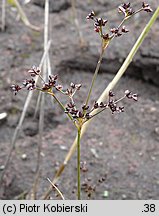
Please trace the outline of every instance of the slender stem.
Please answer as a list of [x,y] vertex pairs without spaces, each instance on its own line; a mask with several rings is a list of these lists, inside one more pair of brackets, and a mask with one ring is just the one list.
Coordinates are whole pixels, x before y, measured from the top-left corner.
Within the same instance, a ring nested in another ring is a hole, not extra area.
[[[65,111],[65,107],[64,106],[56,96],[53,92],[49,91],[45,91],[45,93],[46,93],[52,96],[59,105],[63,111]],[[66,113],[67,115],[74,124],[76,126],[77,128],[77,126],[73,118],[70,113]],[[42,92],[44,92],[41,88],[36,87],[36,89]]]
[[[53,97],[60,106],[61,107],[63,111],[65,111],[65,107],[64,106],[55,95],[55,94],[51,92],[46,92],[49,94]],[[77,128],[77,126],[76,123],[70,113],[66,113],[67,115],[74,124]]]
[[102,50],[100,55],[99,58],[95,71],[93,76],[90,88],[88,94],[86,101],[86,103],[85,103],[87,107],[92,91],[96,78],[99,71],[103,56],[105,49],[101,48]]
[[[46,92],[49,94],[52,96],[53,96],[53,97],[60,106],[61,107],[63,111],[65,111],[65,107],[64,106],[55,95],[51,92]],[[72,116],[68,113],[67,114],[71,121],[72,120],[73,122],[73,120]]]
[[95,114],[91,115],[91,117],[90,118],[85,120],[83,124],[87,122],[97,115],[99,114],[108,108],[109,107],[106,107],[97,112],[96,110]]
[[119,23],[118,29],[123,25],[126,19],[124,18],[120,24]]
[[124,99],[126,96],[125,94],[124,96],[119,99],[113,102],[117,103]]
[[134,15],[144,10],[142,9],[144,8],[140,8],[140,9],[133,13],[132,15]]
[[44,84],[45,82],[45,81],[41,75],[42,74],[39,74],[39,78],[43,81]]
[[80,147],[81,133],[81,127],[79,127],[78,131],[77,146],[77,196],[79,201],[81,198],[81,186],[80,179],[81,181],[80,174]]

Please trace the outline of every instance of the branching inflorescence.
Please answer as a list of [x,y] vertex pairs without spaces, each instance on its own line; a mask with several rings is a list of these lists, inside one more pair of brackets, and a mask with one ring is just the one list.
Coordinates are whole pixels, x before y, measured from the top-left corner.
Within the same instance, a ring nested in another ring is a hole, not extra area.
[[[31,75],[32,79],[27,79],[23,82],[21,86],[16,84],[11,86],[11,89],[14,91],[15,95],[22,89],[33,90],[38,90],[50,94],[55,97],[56,91],[58,91],[69,98],[67,106],[65,108],[62,104],[65,113],[70,115],[72,120],[78,122],[80,126],[87,121],[99,113],[92,115],[93,110],[98,109],[100,113],[104,110],[109,108],[113,115],[115,112],[120,113],[124,111],[124,106],[118,106],[118,103],[125,98],[132,99],[137,102],[137,94],[133,94],[131,91],[127,90],[122,98],[118,99],[114,99],[114,94],[111,90],[109,93],[109,98],[107,102],[99,102],[101,103],[94,102],[91,108],[88,104],[92,88],[91,88],[86,101],[81,107],[82,108],[77,108],[74,100],[74,96],[77,91],[79,91],[82,85],[78,84],[71,83],[69,87],[64,91],[62,85],[57,83],[58,75],[53,75],[49,76],[48,81],[49,82],[45,82],[41,75],[41,72],[39,68],[34,66],[27,72]],[[114,28],[111,28],[108,32],[104,32],[104,28],[108,21],[107,19],[97,18],[94,11],[90,12],[86,19],[94,21],[94,28],[95,32],[99,33],[102,40],[102,55],[104,51],[109,43],[113,38],[118,37],[124,34],[130,32],[124,24],[125,21],[134,15],[142,11],[152,12],[150,5],[144,2],[142,3],[142,7],[136,11],[132,8],[130,2],[121,4],[118,8],[118,12],[123,14],[124,18],[118,26]],[[37,86],[33,77],[38,76],[42,82],[42,86]],[[94,72],[97,74],[99,69]],[[93,88],[94,81],[93,79],[92,84]],[[101,60],[100,63],[101,65]]]
[[115,28],[111,28],[108,32],[104,32],[104,28],[108,22],[108,20],[106,19],[101,18],[97,18],[94,11],[90,11],[92,12],[86,17],[88,20],[93,20],[94,22],[94,31],[98,33],[102,39],[102,45],[103,49],[105,49],[109,43],[114,37],[118,37],[122,35],[123,33],[127,33],[130,31],[124,26],[126,25],[123,25],[126,20],[130,18],[134,15],[142,11],[151,12],[152,12],[150,5],[144,2],[142,3],[142,7],[139,9],[135,11],[131,6],[132,5],[128,2],[129,3],[124,3],[119,6],[118,8],[118,12],[124,14],[124,17],[120,24],[116,27]]
[[[29,90],[38,90],[49,94],[56,95],[57,91],[64,95],[68,98],[68,102],[66,106],[64,107],[64,111],[66,114],[70,114],[73,120],[75,121],[84,123],[95,116],[96,115],[101,112],[107,109],[110,109],[112,114],[124,112],[124,106],[118,106],[118,103],[122,101],[125,98],[131,99],[137,102],[138,98],[137,94],[133,94],[131,91],[127,90],[125,91],[124,96],[118,99],[113,98],[115,97],[115,96],[114,92],[110,91],[108,101],[104,102],[104,101],[99,103],[95,101],[93,105],[91,106],[84,104],[82,104],[81,108],[77,108],[76,103],[74,100],[74,95],[75,95],[77,91],[79,91],[82,85],[78,84],[70,83],[69,87],[65,90],[63,90],[63,86],[61,84],[57,84],[58,78],[58,76],[56,75],[49,76],[48,81],[49,82],[44,81],[40,74],[41,73],[40,69],[34,66],[32,68],[28,70],[28,72],[31,76],[32,77],[38,76],[40,77],[42,81],[42,86],[36,85],[34,78],[23,80],[22,85],[18,85],[16,84],[11,86],[12,91],[16,94],[21,90],[24,89],[31,91]],[[100,109],[98,113],[94,115],[92,115],[92,112],[96,109]]]

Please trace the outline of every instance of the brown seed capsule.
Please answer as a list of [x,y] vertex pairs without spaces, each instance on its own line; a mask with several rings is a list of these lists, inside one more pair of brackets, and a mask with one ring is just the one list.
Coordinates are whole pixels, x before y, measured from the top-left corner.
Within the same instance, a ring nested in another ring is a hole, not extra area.
[[130,31],[127,29],[125,28],[127,27],[123,26],[121,31],[124,33],[128,33]]
[[72,88],[74,89],[75,87],[75,85],[72,81],[70,85],[71,87]]
[[59,85],[55,86],[56,90],[61,91],[63,88],[63,86],[58,84]]
[[115,96],[114,91],[113,93],[110,89],[109,93],[109,97],[114,97]]
[[100,108],[99,107],[99,105],[96,101],[94,104],[94,109]]
[[19,90],[20,92],[21,88],[19,85],[13,85],[15,84],[11,85],[10,89],[11,87],[11,90],[14,92],[15,96],[18,92]]
[[143,1],[142,7],[144,10],[144,11],[148,12],[152,12],[153,11],[150,6],[150,5],[144,2]]
[[75,88],[78,90],[80,90],[80,89],[82,85],[83,84],[75,84]]
[[41,74],[39,73],[41,72],[39,67],[33,66],[29,71],[28,69],[28,74],[29,72],[31,76],[34,77],[37,75]]
[[109,40],[110,38],[109,39],[109,34],[103,34],[102,36],[104,40]]

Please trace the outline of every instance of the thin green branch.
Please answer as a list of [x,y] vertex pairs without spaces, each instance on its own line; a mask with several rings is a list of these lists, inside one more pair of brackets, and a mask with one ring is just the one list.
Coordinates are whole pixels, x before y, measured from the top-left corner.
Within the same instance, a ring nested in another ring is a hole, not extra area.
[[79,201],[81,198],[81,186],[80,179],[81,181],[80,170],[80,147],[81,133],[81,128],[79,128],[78,131],[77,146],[77,196]]
[[101,48],[101,54],[100,54],[98,62],[93,76],[91,84],[87,97],[86,102],[85,101],[86,107],[88,105],[92,91],[95,81],[99,71],[101,64],[105,49]]

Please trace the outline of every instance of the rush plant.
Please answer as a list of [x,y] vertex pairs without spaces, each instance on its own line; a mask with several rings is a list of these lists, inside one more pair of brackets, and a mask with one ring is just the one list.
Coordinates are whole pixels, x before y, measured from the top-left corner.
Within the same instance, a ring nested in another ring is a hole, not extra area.
[[[100,17],[96,17],[95,11],[91,11],[86,18],[87,19],[93,21],[94,26],[94,30],[99,36],[101,40],[101,45],[100,54],[90,86],[85,101],[78,107],[74,96],[78,93],[82,87],[82,83],[69,83],[67,89],[64,89],[62,84],[58,82],[58,75],[49,75],[47,82],[43,78],[41,74],[41,69],[35,66],[28,70],[28,72],[32,78],[24,80],[21,84],[13,84],[11,87],[12,91],[16,94],[23,89],[30,91],[36,90],[44,93],[49,95],[55,99],[59,106],[72,122],[72,123],[77,131],[77,144],[76,142],[77,150],[77,198],[81,199],[81,161],[81,153],[80,149],[81,141],[81,134],[82,130],[86,123],[93,119],[97,115],[105,111],[106,110],[110,110],[111,114],[122,113],[124,112],[124,106],[119,103],[125,99],[131,100],[136,102],[138,99],[138,94],[134,93],[129,90],[125,90],[121,98],[115,98],[115,93],[110,89],[108,93],[108,99],[99,102],[95,99],[93,104],[90,104],[90,99],[97,76],[100,68],[105,51],[111,42],[118,37],[123,36],[129,32],[129,29],[125,26],[125,22],[132,17],[138,13],[143,11],[148,12],[152,12],[151,8],[147,3],[143,2],[141,8],[135,10],[132,8],[130,3],[125,3],[121,4],[118,8],[118,12],[122,14],[122,20],[116,27],[106,30],[108,20]],[[57,92],[59,92],[67,98],[67,105],[64,105],[59,97],[57,97]],[[39,77],[40,82],[35,82],[35,77]],[[45,199],[49,197],[47,192],[44,196]]]

